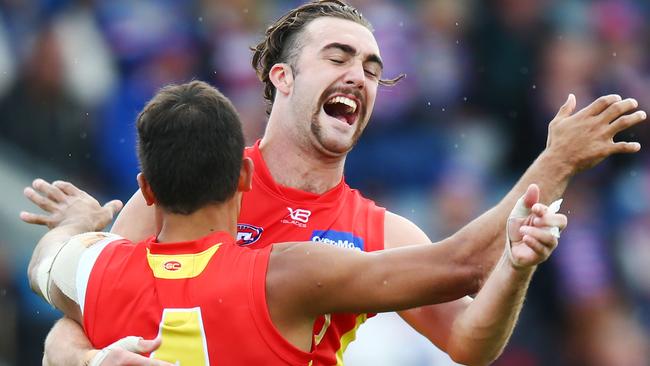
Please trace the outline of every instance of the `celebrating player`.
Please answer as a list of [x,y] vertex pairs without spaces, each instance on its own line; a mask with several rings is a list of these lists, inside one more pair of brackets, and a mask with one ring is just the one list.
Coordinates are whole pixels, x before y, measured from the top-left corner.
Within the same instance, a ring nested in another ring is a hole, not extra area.
[[[26,192],[29,198],[43,206],[59,206],[53,229],[42,238],[34,252],[29,271],[30,282],[35,291],[82,325],[94,346],[105,347],[132,333],[151,338],[162,336],[162,344],[152,357],[182,365],[224,364],[229,365],[306,365],[311,362],[314,339],[312,333],[316,317],[327,313],[350,312],[375,312],[404,309],[449,299],[445,289],[463,281],[446,275],[455,267],[455,247],[462,244],[457,237],[437,243],[369,253],[308,241],[250,249],[235,244],[242,193],[252,188],[253,167],[251,158],[243,158],[244,144],[239,118],[228,99],[202,81],[163,88],[145,107],[137,119],[139,158],[143,172],[137,178],[146,203],[154,206],[160,225],[159,234],[137,244],[116,235],[86,231],[102,229],[121,206],[116,201],[100,207],[97,201],[69,183],[38,180]],[[547,259],[558,243],[559,231],[566,226],[566,217],[539,203],[539,191],[533,184],[513,211],[509,238],[501,260],[457,326],[489,329],[496,322],[511,330],[520,310],[528,284],[537,265]],[[502,348],[510,332],[494,345]],[[475,333],[475,340],[494,342]]]
[[[265,136],[245,153],[256,164],[252,190],[244,194],[238,236],[244,245],[260,249],[274,242],[307,240],[351,246],[366,251],[393,248],[430,241],[421,230],[407,219],[386,211],[347,186],[343,178],[344,160],[366,126],[373,110],[378,85],[393,82],[382,79],[382,62],[380,52],[368,21],[355,9],[338,1],[326,1],[305,4],[290,11],[268,28],[265,39],[254,49],[253,65],[264,85],[270,112]],[[408,323],[456,360],[462,363],[494,358],[499,352],[498,342],[472,341],[457,349],[459,339],[470,339],[477,329],[458,326],[458,321],[470,308],[471,298],[462,296],[479,291],[501,255],[504,238],[502,230],[511,208],[532,182],[538,183],[542,193],[541,202],[549,202],[561,195],[573,175],[596,164],[611,154],[637,152],[641,147],[636,143],[612,142],[615,134],[646,119],[645,112],[628,113],[637,107],[636,101],[615,95],[603,96],[575,114],[576,99],[571,94],[549,126],[547,146],[509,193],[494,207],[449,238],[462,243],[455,248],[455,255],[459,257],[446,276],[456,285],[447,288],[445,298],[456,301],[399,312]],[[328,315],[319,319],[314,329],[316,358],[314,365],[334,365],[340,363],[344,351],[357,328],[366,318],[364,314],[349,313]],[[88,349],[80,346],[84,341],[83,330],[69,321],[56,325],[46,344],[46,356],[52,364],[80,364]],[[146,204],[141,192],[137,192],[117,219],[112,231],[136,242],[156,232],[154,213]],[[501,324],[494,324],[482,335],[492,340],[502,339],[510,331]]]

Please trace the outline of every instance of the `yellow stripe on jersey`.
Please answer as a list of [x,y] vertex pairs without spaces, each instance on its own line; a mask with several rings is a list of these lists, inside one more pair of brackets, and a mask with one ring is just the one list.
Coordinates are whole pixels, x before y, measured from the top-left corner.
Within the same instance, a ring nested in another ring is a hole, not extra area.
[[324,323],[318,335],[315,335],[314,339],[314,343],[316,346],[319,345],[331,324],[331,314],[325,314],[324,317]]
[[350,343],[356,339],[356,332],[360,325],[364,323],[367,319],[367,314],[361,314],[356,317],[356,322],[355,327],[341,336],[340,342],[341,346],[336,354],[337,362],[336,366],[343,366],[343,354],[347,348]]
[[206,340],[201,313],[201,309],[199,307],[187,309],[164,309],[160,325],[160,335],[162,339],[161,345],[156,351],[151,354],[151,358],[165,361],[182,366],[208,366],[210,365]]
[[222,243],[219,243],[202,252],[194,254],[180,254],[174,255],[152,254],[147,247],[147,257],[148,263],[155,277],[161,279],[184,279],[196,277],[202,273],[213,256],[219,248]]

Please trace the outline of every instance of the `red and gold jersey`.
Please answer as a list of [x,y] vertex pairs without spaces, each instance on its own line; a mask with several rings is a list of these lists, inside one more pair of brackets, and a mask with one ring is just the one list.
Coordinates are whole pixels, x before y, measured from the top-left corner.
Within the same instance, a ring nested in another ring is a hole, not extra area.
[[[326,244],[349,248],[353,250],[373,251],[383,249],[385,208],[377,207],[374,202],[365,198],[356,190],[350,188],[343,180],[335,187],[326,193],[319,195],[282,186],[275,183],[261,155],[258,141],[254,146],[246,149],[246,156],[252,158],[255,168],[252,191],[243,195],[243,204],[238,227],[238,244],[253,248],[263,248],[275,243],[294,241],[312,241],[316,244]],[[342,365],[342,355],[349,343],[355,339],[356,328],[367,319],[367,314],[332,314],[320,318],[315,324],[314,335],[315,352],[314,365]]]
[[265,295],[266,273],[271,246],[258,250],[250,250],[236,245],[229,234],[218,232],[196,241],[159,244],[153,237],[137,245],[127,240],[110,238],[92,247],[83,254],[79,267],[77,287],[82,308],[85,331],[95,348],[102,348],[125,336],[136,335],[151,339],[161,334],[163,344],[150,357],[182,365],[309,365],[312,355],[298,349],[285,340],[272,324],[267,308]]

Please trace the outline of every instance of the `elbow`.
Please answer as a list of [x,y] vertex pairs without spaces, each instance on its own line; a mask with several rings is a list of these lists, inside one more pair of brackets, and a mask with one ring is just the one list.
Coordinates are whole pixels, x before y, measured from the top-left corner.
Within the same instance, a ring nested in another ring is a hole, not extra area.
[[462,349],[452,349],[448,350],[448,354],[451,359],[456,363],[468,366],[484,366],[489,365],[493,362],[500,356],[501,352],[495,353],[483,353],[472,350],[470,346],[467,346]]
[[27,276],[29,281],[30,287],[32,291],[37,292],[38,283],[37,274],[37,270],[39,262],[32,258],[32,259],[29,264],[27,270]]

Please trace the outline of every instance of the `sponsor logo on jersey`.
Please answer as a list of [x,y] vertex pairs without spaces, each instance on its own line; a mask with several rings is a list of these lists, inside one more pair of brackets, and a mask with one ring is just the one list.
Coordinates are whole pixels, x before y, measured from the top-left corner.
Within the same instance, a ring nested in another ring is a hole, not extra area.
[[253,225],[247,224],[237,224],[238,231],[237,236],[237,244],[241,246],[245,246],[250,245],[258,241],[261,236],[263,232],[262,228]]
[[312,213],[308,210],[299,208],[295,209],[288,207],[286,208],[289,212],[288,218],[286,217],[281,220],[282,223],[289,224],[293,224],[300,227],[305,228],[307,224]]
[[166,270],[171,271],[176,271],[180,269],[181,267],[181,263],[177,261],[168,261],[163,264],[163,265]]
[[331,230],[314,230],[312,234],[311,241],[318,243],[323,243],[345,248],[359,250],[364,250],[364,242],[362,238],[355,236],[349,232],[343,232]]

